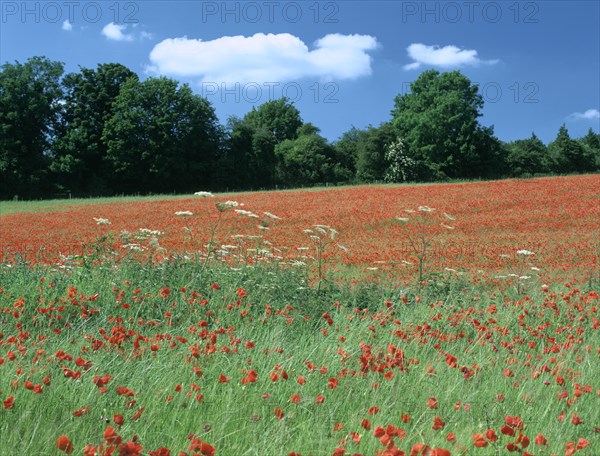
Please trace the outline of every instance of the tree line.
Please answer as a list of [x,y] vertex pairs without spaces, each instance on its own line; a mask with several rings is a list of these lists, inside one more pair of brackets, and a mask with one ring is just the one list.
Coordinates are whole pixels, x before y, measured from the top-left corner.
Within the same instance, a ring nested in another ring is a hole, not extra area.
[[205,189],[216,191],[308,186],[325,183],[411,182],[456,179],[486,179],[600,171],[600,135],[591,129],[583,138],[571,139],[565,125],[561,126],[554,141],[547,146],[533,133],[530,138],[504,143],[494,136],[493,127],[484,127],[479,123],[484,103],[476,85],[458,71],[440,73],[434,70],[425,71],[411,84],[409,93],[396,96],[390,120],[364,129],[351,128],[333,143],[325,140],[317,126],[303,121],[297,108],[285,98],[269,101],[249,111],[243,118],[231,117],[221,126],[210,101],[192,92],[188,85],[163,77],[140,80],[136,74],[120,63],[101,64],[95,69],[81,68],[78,72],[65,74],[63,64],[43,57],[32,57],[24,63],[5,64],[0,67],[0,199],[53,197],[68,194],[75,196],[93,196],[143,193],[182,193]]

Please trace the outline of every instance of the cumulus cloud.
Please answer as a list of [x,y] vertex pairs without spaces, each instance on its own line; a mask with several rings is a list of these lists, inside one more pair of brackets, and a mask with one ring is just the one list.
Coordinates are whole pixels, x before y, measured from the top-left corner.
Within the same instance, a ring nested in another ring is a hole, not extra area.
[[67,20],[65,20],[62,24],[62,30],[67,31],[72,31],[73,27],[72,23]]
[[582,113],[578,112],[573,113],[568,116],[569,119],[574,120],[593,120],[600,119],[600,111],[597,109],[589,109]]
[[315,77],[326,80],[354,79],[372,74],[371,57],[368,52],[377,48],[378,44],[375,37],[368,35],[352,35],[330,34],[317,40],[312,50],[299,38],[288,33],[274,34],[258,33],[252,36],[226,36],[209,41],[184,37],[165,39],[154,47],[149,56],[151,63],[148,67],[148,72],[158,74],[200,78],[202,82],[218,82],[233,83],[289,81],[307,77]]
[[126,25],[119,25],[112,22],[106,25],[105,25],[101,32],[107,39],[117,41],[133,41],[133,35],[124,33],[127,27]]
[[403,66],[405,70],[412,70],[417,69],[424,65],[447,68],[466,66],[476,66],[482,64],[495,64],[500,60],[489,60],[485,61],[480,59],[476,50],[461,49],[452,45],[442,47],[436,46],[430,46],[420,43],[413,43],[407,47],[408,56],[415,62]]

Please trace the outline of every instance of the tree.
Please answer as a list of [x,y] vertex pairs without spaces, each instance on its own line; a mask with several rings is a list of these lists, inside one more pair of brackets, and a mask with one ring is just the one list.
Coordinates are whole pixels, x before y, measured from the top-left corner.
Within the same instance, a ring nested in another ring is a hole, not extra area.
[[[392,122],[398,133],[406,142],[408,149],[408,155],[418,163],[417,172],[419,179],[428,180],[463,177],[492,177],[495,169],[491,162],[501,158],[499,141],[493,139],[493,128],[482,128],[478,122],[484,102],[477,85],[472,85],[469,79],[457,71],[441,74],[433,69],[423,72],[410,86],[410,93],[395,96]],[[489,151],[491,145],[495,150]]]
[[594,169],[595,164],[593,163],[591,158],[586,155],[584,146],[579,142],[570,138],[568,131],[564,123],[559,129],[556,139],[548,145],[549,152],[554,162],[554,171],[558,173],[587,172]]
[[345,170],[346,178],[342,180],[349,181],[354,180],[356,176],[356,164],[358,153],[358,146],[360,137],[363,132],[352,125],[350,130],[346,131],[342,135],[333,145],[336,155],[336,162],[340,168]]
[[128,79],[122,86],[113,106],[113,115],[106,121],[102,139],[107,145],[107,160],[113,172],[115,189],[124,192],[155,192],[190,191],[196,188],[209,188],[212,168],[218,154],[221,131],[213,108],[206,99],[193,94],[187,83],[178,88],[178,82],[162,77],[139,82],[133,78]]
[[52,170],[56,172],[62,185],[75,192],[83,192],[87,194],[98,194],[110,192],[107,188],[108,172],[105,165],[107,146],[101,139],[105,123],[113,114],[113,103],[119,94],[121,87],[130,77],[137,81],[137,75],[124,66],[112,63],[113,64],[100,64],[96,70],[83,68],[77,73],[69,73],[63,80],[65,91],[65,101],[63,109],[63,119],[61,135],[54,144]]
[[584,155],[586,156],[586,160],[592,167],[587,171],[596,171],[600,170],[600,133],[595,133],[590,127],[587,133],[584,137],[579,139],[580,144],[584,147]]
[[248,188],[271,188],[275,182],[276,164],[275,147],[284,141],[297,139],[298,130],[303,124],[299,111],[287,98],[280,99],[269,101],[252,110],[246,114],[242,120],[234,119],[230,124],[227,144],[226,159],[229,167],[233,166],[232,175],[243,180],[234,182],[233,186],[244,186]]
[[387,166],[385,158],[387,147],[397,139],[397,133],[391,123],[383,123],[378,127],[369,126],[368,129],[358,134],[356,166],[356,177],[359,182],[370,182],[383,180]]
[[49,161],[49,151],[56,132],[59,111],[63,97],[60,79],[63,73],[63,64],[43,57],[32,57],[25,63],[5,64],[1,66],[0,77],[0,198],[8,198],[14,195],[29,197],[40,197],[49,190],[47,176]]
[[243,120],[255,130],[263,130],[268,134],[272,135],[276,144],[288,139],[296,139],[298,129],[303,123],[298,110],[287,98],[281,98],[276,100],[272,100],[265,103],[247,113]]
[[329,144],[325,138],[319,135],[319,129],[312,124],[307,123],[299,128],[297,139],[283,141],[275,146],[275,153],[277,161],[276,175],[279,182],[287,186],[295,186],[310,185],[337,180],[336,172],[341,172],[335,166],[335,149]]
[[549,172],[551,164],[549,160],[548,152],[547,148],[541,140],[532,132],[531,137],[527,139],[512,141],[507,146],[508,150],[507,161],[508,168],[511,175],[519,177],[519,176],[540,174]]
[[388,165],[384,178],[386,182],[402,182],[411,181],[416,178],[416,161],[407,154],[407,149],[406,144],[400,137],[397,140],[389,145],[386,150],[385,160]]

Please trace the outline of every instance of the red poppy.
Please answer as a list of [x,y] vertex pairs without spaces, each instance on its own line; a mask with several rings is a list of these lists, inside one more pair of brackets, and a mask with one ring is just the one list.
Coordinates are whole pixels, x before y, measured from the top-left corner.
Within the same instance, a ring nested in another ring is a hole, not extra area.
[[216,452],[216,448],[213,446],[197,438],[192,440],[190,444],[189,451],[199,451],[201,455],[206,456],[214,456]]
[[438,430],[443,429],[444,425],[445,427],[445,422],[443,422],[441,418],[437,416],[434,417],[434,422],[432,428],[434,430]]
[[274,414],[277,419],[280,420],[284,417],[284,412],[278,407],[274,409]]
[[488,429],[485,433],[485,437],[492,443],[497,441],[498,440],[498,436],[497,435],[493,429]]
[[56,447],[60,450],[70,455],[73,451],[73,444],[68,438],[66,435],[61,435],[56,441]]
[[427,402],[427,406],[432,409],[436,409],[439,407],[437,401],[435,397],[430,397]]
[[116,433],[113,427],[109,425],[105,430],[104,433],[104,438],[105,442],[109,445],[113,445],[112,444],[116,445],[120,444],[122,440],[120,436]]
[[3,405],[4,409],[9,409],[13,408],[14,404],[14,396],[10,396],[4,401]]
[[486,446],[489,444],[488,443],[483,436],[483,434],[475,434],[471,437],[473,437],[473,442],[475,447],[481,448]]
[[547,445],[547,440],[540,432],[534,439],[534,444],[542,446]]

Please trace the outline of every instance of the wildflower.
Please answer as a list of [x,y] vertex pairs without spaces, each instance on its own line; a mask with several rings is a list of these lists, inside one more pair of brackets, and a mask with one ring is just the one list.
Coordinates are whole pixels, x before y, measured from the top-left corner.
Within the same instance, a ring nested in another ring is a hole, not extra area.
[[278,407],[274,409],[274,414],[277,419],[280,420],[284,417],[284,412]]
[[195,196],[204,197],[214,197],[215,195],[210,192],[204,191],[199,191],[194,193]]
[[403,217],[397,216],[396,219],[404,223],[409,221],[410,219],[407,217]]
[[263,214],[270,218],[277,220],[280,220],[281,218],[269,212],[263,212]]
[[102,218],[98,218],[94,217],[93,219],[95,220],[97,225],[110,225],[111,223],[108,219]]
[[431,212],[435,211],[436,210],[428,206],[419,206],[418,209],[419,211],[428,213]]
[[527,256],[534,255],[535,253],[531,251],[524,249],[520,250],[517,250],[517,255],[522,255]]
[[452,221],[456,220],[455,219],[454,217],[446,213],[442,214],[448,219]]
[[184,217],[188,216],[192,216],[194,214],[190,211],[179,211],[175,212],[175,215],[180,216],[184,216]]
[[236,207],[240,206],[240,203],[236,202],[238,201],[229,200],[222,203],[224,206],[231,207]]

